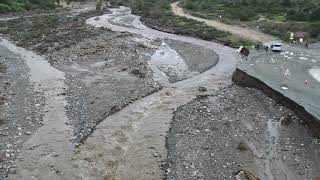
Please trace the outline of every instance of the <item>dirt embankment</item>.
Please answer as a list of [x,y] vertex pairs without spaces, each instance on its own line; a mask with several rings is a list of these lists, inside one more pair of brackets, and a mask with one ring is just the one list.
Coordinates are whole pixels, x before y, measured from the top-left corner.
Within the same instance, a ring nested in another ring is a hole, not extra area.
[[290,109],[295,112],[296,115],[304,121],[308,123],[310,128],[312,129],[315,134],[320,135],[319,131],[320,127],[320,120],[315,117],[311,114],[305,110],[305,108],[285,96],[281,93],[273,89],[268,86],[263,82],[256,78],[249,75],[245,72],[237,68],[234,73],[232,79],[235,83],[241,86],[246,87],[250,87],[258,89],[262,91],[268,96],[276,101],[277,103],[282,105]]

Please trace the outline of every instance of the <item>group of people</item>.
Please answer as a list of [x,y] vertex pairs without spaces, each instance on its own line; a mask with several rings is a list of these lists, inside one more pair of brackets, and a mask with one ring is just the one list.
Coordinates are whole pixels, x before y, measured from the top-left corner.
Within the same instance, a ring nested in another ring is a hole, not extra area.
[[[261,49],[264,49],[267,53],[269,49],[269,46],[267,45],[257,44],[256,43],[255,48],[257,51]],[[305,48],[308,49],[309,48],[309,44],[307,43],[305,43]]]
[[269,46],[260,44],[256,44],[255,47],[255,48],[257,51],[261,49],[264,49],[267,53],[269,49]]

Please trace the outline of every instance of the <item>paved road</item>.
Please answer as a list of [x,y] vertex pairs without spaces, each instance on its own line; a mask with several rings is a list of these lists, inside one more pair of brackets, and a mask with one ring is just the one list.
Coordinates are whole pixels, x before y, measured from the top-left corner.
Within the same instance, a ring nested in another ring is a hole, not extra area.
[[252,52],[248,61],[241,63],[238,68],[255,77],[261,80],[269,86],[302,106],[316,118],[320,119],[320,111],[319,113],[320,106],[319,91],[320,85],[318,75],[320,63],[319,59],[320,55],[319,51],[316,49],[310,49],[298,48],[285,45],[282,53],[276,53],[260,51],[259,52],[253,51]]
[[258,31],[242,27],[229,25],[218,21],[206,19],[198,17],[193,16],[185,13],[183,9],[177,5],[180,2],[176,2],[171,4],[172,10],[174,14],[180,16],[184,17],[198,21],[206,23],[207,25],[215,28],[222,31],[226,31],[231,33],[232,34],[243,38],[252,40],[253,41],[265,43],[274,40],[275,38],[271,36]]

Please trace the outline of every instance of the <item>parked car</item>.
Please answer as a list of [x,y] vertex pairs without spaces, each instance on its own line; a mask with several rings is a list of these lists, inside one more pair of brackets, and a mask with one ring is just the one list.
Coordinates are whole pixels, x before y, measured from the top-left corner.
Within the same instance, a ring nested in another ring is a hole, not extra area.
[[280,43],[275,43],[271,45],[271,50],[275,52],[281,52],[282,50],[282,44]]

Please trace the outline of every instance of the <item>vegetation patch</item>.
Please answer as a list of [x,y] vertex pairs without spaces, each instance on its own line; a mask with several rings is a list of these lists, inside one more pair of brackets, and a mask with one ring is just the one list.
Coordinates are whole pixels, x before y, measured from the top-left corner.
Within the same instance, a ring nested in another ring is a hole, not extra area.
[[232,19],[245,21],[252,20],[256,20],[261,17],[265,17],[269,19],[275,19],[297,21],[320,21],[320,2],[317,0],[243,0],[239,1],[235,0],[232,1],[228,0],[183,0],[182,6],[187,9],[209,15],[216,15],[216,17],[222,15],[227,18]]
[[50,9],[55,7],[55,0],[0,0],[0,13],[12,12],[16,12],[18,11],[35,9],[40,8]]
[[221,21],[230,24],[240,24],[238,23],[249,25],[254,28],[259,27],[260,30],[266,33],[279,37],[287,42],[290,37],[290,32],[305,32],[305,39],[311,42],[320,40],[320,1],[316,0],[243,0],[239,1],[233,0],[234,1],[226,0],[183,0],[181,4],[191,15],[209,19],[220,19],[220,14],[222,18]]
[[261,21],[263,22],[258,22],[252,23],[256,25],[254,26],[259,26],[261,31],[265,33],[273,35],[278,37],[285,41],[290,41],[290,32],[305,32],[305,39],[310,42],[315,42],[320,41],[320,21],[318,22],[306,22],[290,21],[283,23],[274,22],[270,21]]
[[111,0],[111,4],[118,6],[121,5],[127,6],[131,8],[134,14],[141,16],[141,20],[149,27],[162,31],[172,33],[200,38],[206,40],[213,41],[228,45],[234,47],[238,47],[244,44],[238,44],[245,40],[238,37],[236,41],[230,33],[221,31],[209,26],[202,22],[200,22],[183,17],[176,16],[172,13],[170,4],[174,1],[170,0],[121,0]]

